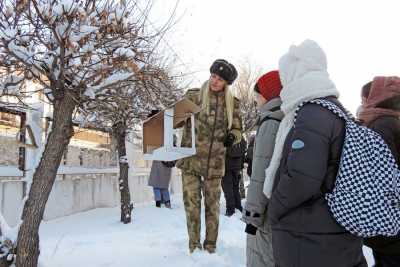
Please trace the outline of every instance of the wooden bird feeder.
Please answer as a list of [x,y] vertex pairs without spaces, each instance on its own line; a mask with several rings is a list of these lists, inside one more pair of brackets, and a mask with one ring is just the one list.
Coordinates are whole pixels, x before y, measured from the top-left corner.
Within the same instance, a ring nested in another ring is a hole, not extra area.
[[[195,120],[194,115],[200,111],[200,107],[188,99],[182,99],[170,107],[160,112],[143,122],[143,151],[145,160],[170,161],[176,160],[194,155],[196,154],[195,139]],[[185,147],[175,146],[173,141],[174,137],[174,129],[181,127],[184,122],[189,119],[191,120],[191,147]]]

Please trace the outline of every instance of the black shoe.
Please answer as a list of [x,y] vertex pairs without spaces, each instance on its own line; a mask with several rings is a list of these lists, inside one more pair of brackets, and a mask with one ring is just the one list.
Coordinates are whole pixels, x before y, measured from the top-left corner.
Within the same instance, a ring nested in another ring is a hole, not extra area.
[[156,207],[161,208],[161,201],[156,201]]
[[170,201],[166,201],[164,204],[166,208],[172,209],[171,204],[171,202]]
[[231,217],[235,212],[234,208],[233,210],[231,209],[227,209],[225,215],[226,216]]

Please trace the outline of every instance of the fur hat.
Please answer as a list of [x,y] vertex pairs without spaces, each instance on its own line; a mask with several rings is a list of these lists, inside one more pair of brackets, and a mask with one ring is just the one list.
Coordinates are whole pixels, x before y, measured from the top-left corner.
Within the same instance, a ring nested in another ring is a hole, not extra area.
[[219,59],[215,61],[214,62],[210,68],[210,73],[215,74],[216,74],[226,81],[229,85],[231,85],[237,77],[238,75],[236,68],[230,63],[227,61],[223,59]]

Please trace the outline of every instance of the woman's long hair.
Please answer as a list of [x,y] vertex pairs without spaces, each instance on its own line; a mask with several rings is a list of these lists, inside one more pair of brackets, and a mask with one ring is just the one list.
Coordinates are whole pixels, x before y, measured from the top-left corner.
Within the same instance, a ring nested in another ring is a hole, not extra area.
[[[231,91],[230,92],[230,87],[226,84],[224,89],[225,95],[226,110],[228,119],[228,129],[232,128],[233,117],[234,107],[234,97]],[[210,97],[210,88],[209,81],[206,81],[201,88],[201,96],[202,110],[206,111],[208,115],[210,111],[209,107]]]

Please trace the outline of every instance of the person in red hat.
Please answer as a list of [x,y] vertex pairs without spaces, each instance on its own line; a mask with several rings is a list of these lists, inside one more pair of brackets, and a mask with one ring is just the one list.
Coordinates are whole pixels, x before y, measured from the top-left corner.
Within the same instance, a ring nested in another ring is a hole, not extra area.
[[255,98],[260,115],[257,122],[257,132],[254,143],[253,154],[252,169],[243,216],[243,220],[246,224],[247,242],[246,254],[248,267],[274,266],[272,247],[271,232],[269,224],[266,215],[268,200],[263,192],[263,187],[265,179],[265,170],[268,166],[274,150],[275,138],[281,121],[284,115],[280,109],[281,101],[279,97],[282,87],[278,71],[272,71],[265,74],[259,78],[254,88]]

